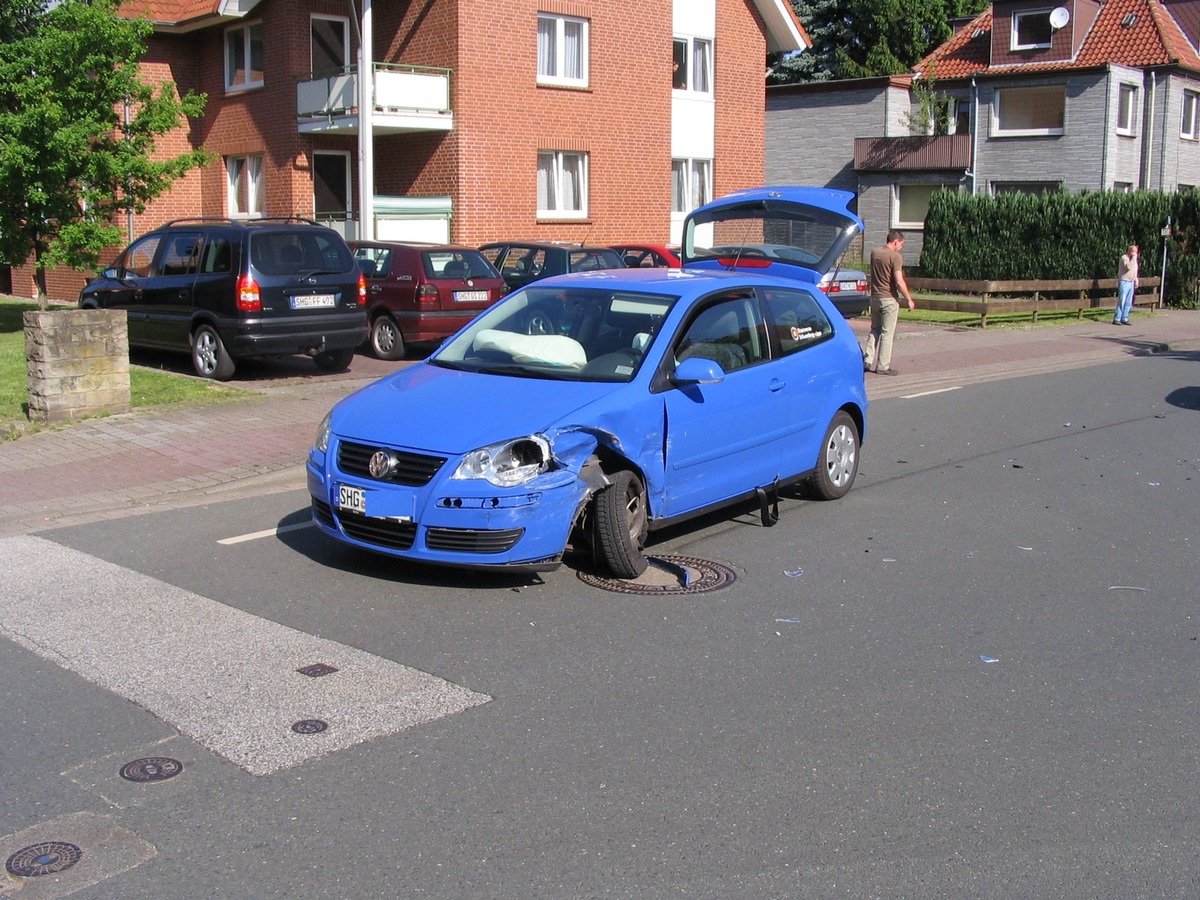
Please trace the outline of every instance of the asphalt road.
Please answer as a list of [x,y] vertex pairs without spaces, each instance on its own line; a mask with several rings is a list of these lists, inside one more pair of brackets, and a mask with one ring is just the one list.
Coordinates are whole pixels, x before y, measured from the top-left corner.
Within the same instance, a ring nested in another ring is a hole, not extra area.
[[[598,590],[567,568],[539,577],[496,577],[411,568],[334,546],[306,526],[307,497],[293,492],[49,532],[5,547],[34,553],[44,565],[9,582],[0,657],[8,688],[0,697],[0,856],[43,841],[75,842],[84,857],[60,874],[26,879],[19,896],[107,898],[283,897],[574,898],[609,897],[1196,897],[1200,726],[1196,698],[1200,643],[1194,560],[1200,525],[1200,357],[1161,356],[873,403],[859,484],[838,504],[784,500],[780,524],[765,530],[751,509],[662,535],[651,552],[701,557],[730,567],[737,581],[713,593],[653,598]],[[298,641],[297,665],[345,652],[346,667],[326,679],[363,677],[349,693],[297,697],[289,662],[272,659],[282,628]],[[305,701],[336,722],[327,734],[289,736],[279,751],[256,729],[264,707],[302,716]],[[463,700],[451,713],[378,727],[417,680],[422,691]],[[115,774],[127,761],[161,756],[182,761],[185,772],[159,784],[131,784]],[[126,641],[157,661],[149,672],[132,667]]]

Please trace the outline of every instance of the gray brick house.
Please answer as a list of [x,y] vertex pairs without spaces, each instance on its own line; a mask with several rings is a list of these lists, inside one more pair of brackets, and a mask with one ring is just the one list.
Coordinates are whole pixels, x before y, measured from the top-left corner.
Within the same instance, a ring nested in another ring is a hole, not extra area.
[[[866,246],[881,243],[888,228],[899,227],[909,233],[905,254],[915,263],[921,248],[921,229],[931,192],[942,187],[984,194],[1057,190],[1192,190],[1200,182],[1200,0],[1067,0],[1060,6],[1044,0],[996,0],[991,8],[960,24],[953,36],[905,75],[768,88],[765,174],[768,183],[814,184],[853,191],[866,226]],[[923,115],[922,92],[936,99],[931,115]]]

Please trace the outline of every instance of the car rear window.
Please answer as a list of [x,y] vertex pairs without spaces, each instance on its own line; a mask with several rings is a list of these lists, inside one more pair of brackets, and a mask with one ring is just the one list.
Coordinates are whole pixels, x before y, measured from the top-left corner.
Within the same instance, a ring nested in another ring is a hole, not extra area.
[[430,279],[455,278],[499,278],[499,273],[480,251],[474,250],[428,250],[422,252],[422,263],[426,277]]
[[295,230],[257,233],[251,235],[251,260],[255,269],[265,275],[284,275],[307,274],[318,272],[338,273],[354,270],[356,265],[345,243],[335,232],[321,233],[321,228],[308,230]]

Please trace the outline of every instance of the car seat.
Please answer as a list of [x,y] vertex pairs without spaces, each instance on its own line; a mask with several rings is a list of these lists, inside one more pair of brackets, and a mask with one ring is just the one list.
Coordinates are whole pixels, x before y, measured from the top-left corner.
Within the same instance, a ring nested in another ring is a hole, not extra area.
[[452,260],[445,265],[442,274],[444,278],[451,279],[460,279],[464,280],[468,278],[470,274],[470,269],[468,264],[462,260]]
[[746,366],[748,362],[745,350],[735,340],[740,328],[735,310],[718,307],[705,311],[688,331],[688,342],[678,354],[677,361],[697,356],[717,362],[725,372],[729,372]]

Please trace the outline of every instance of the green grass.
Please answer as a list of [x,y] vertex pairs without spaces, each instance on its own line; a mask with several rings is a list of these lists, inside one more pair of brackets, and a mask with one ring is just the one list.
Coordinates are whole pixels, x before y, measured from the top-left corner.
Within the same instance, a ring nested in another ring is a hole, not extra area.
[[[1076,324],[1081,321],[1102,322],[1113,319],[1112,308],[1084,309],[1082,321],[1074,310],[1040,311],[1036,323],[1032,319],[1032,313],[1028,311],[1003,313],[989,312],[987,328],[1006,327],[1034,327]],[[913,295],[918,308],[910,311],[901,303],[900,321],[924,323],[958,327],[981,328],[979,313],[931,310],[921,309],[921,294],[917,293]],[[1140,315],[1136,309],[1132,312],[1134,317]]]
[[[0,438],[15,436],[27,427],[27,378],[22,313],[38,309],[35,302],[0,296]],[[180,403],[218,403],[243,398],[248,393],[202,379],[133,365],[130,372],[132,406],[140,407]]]

